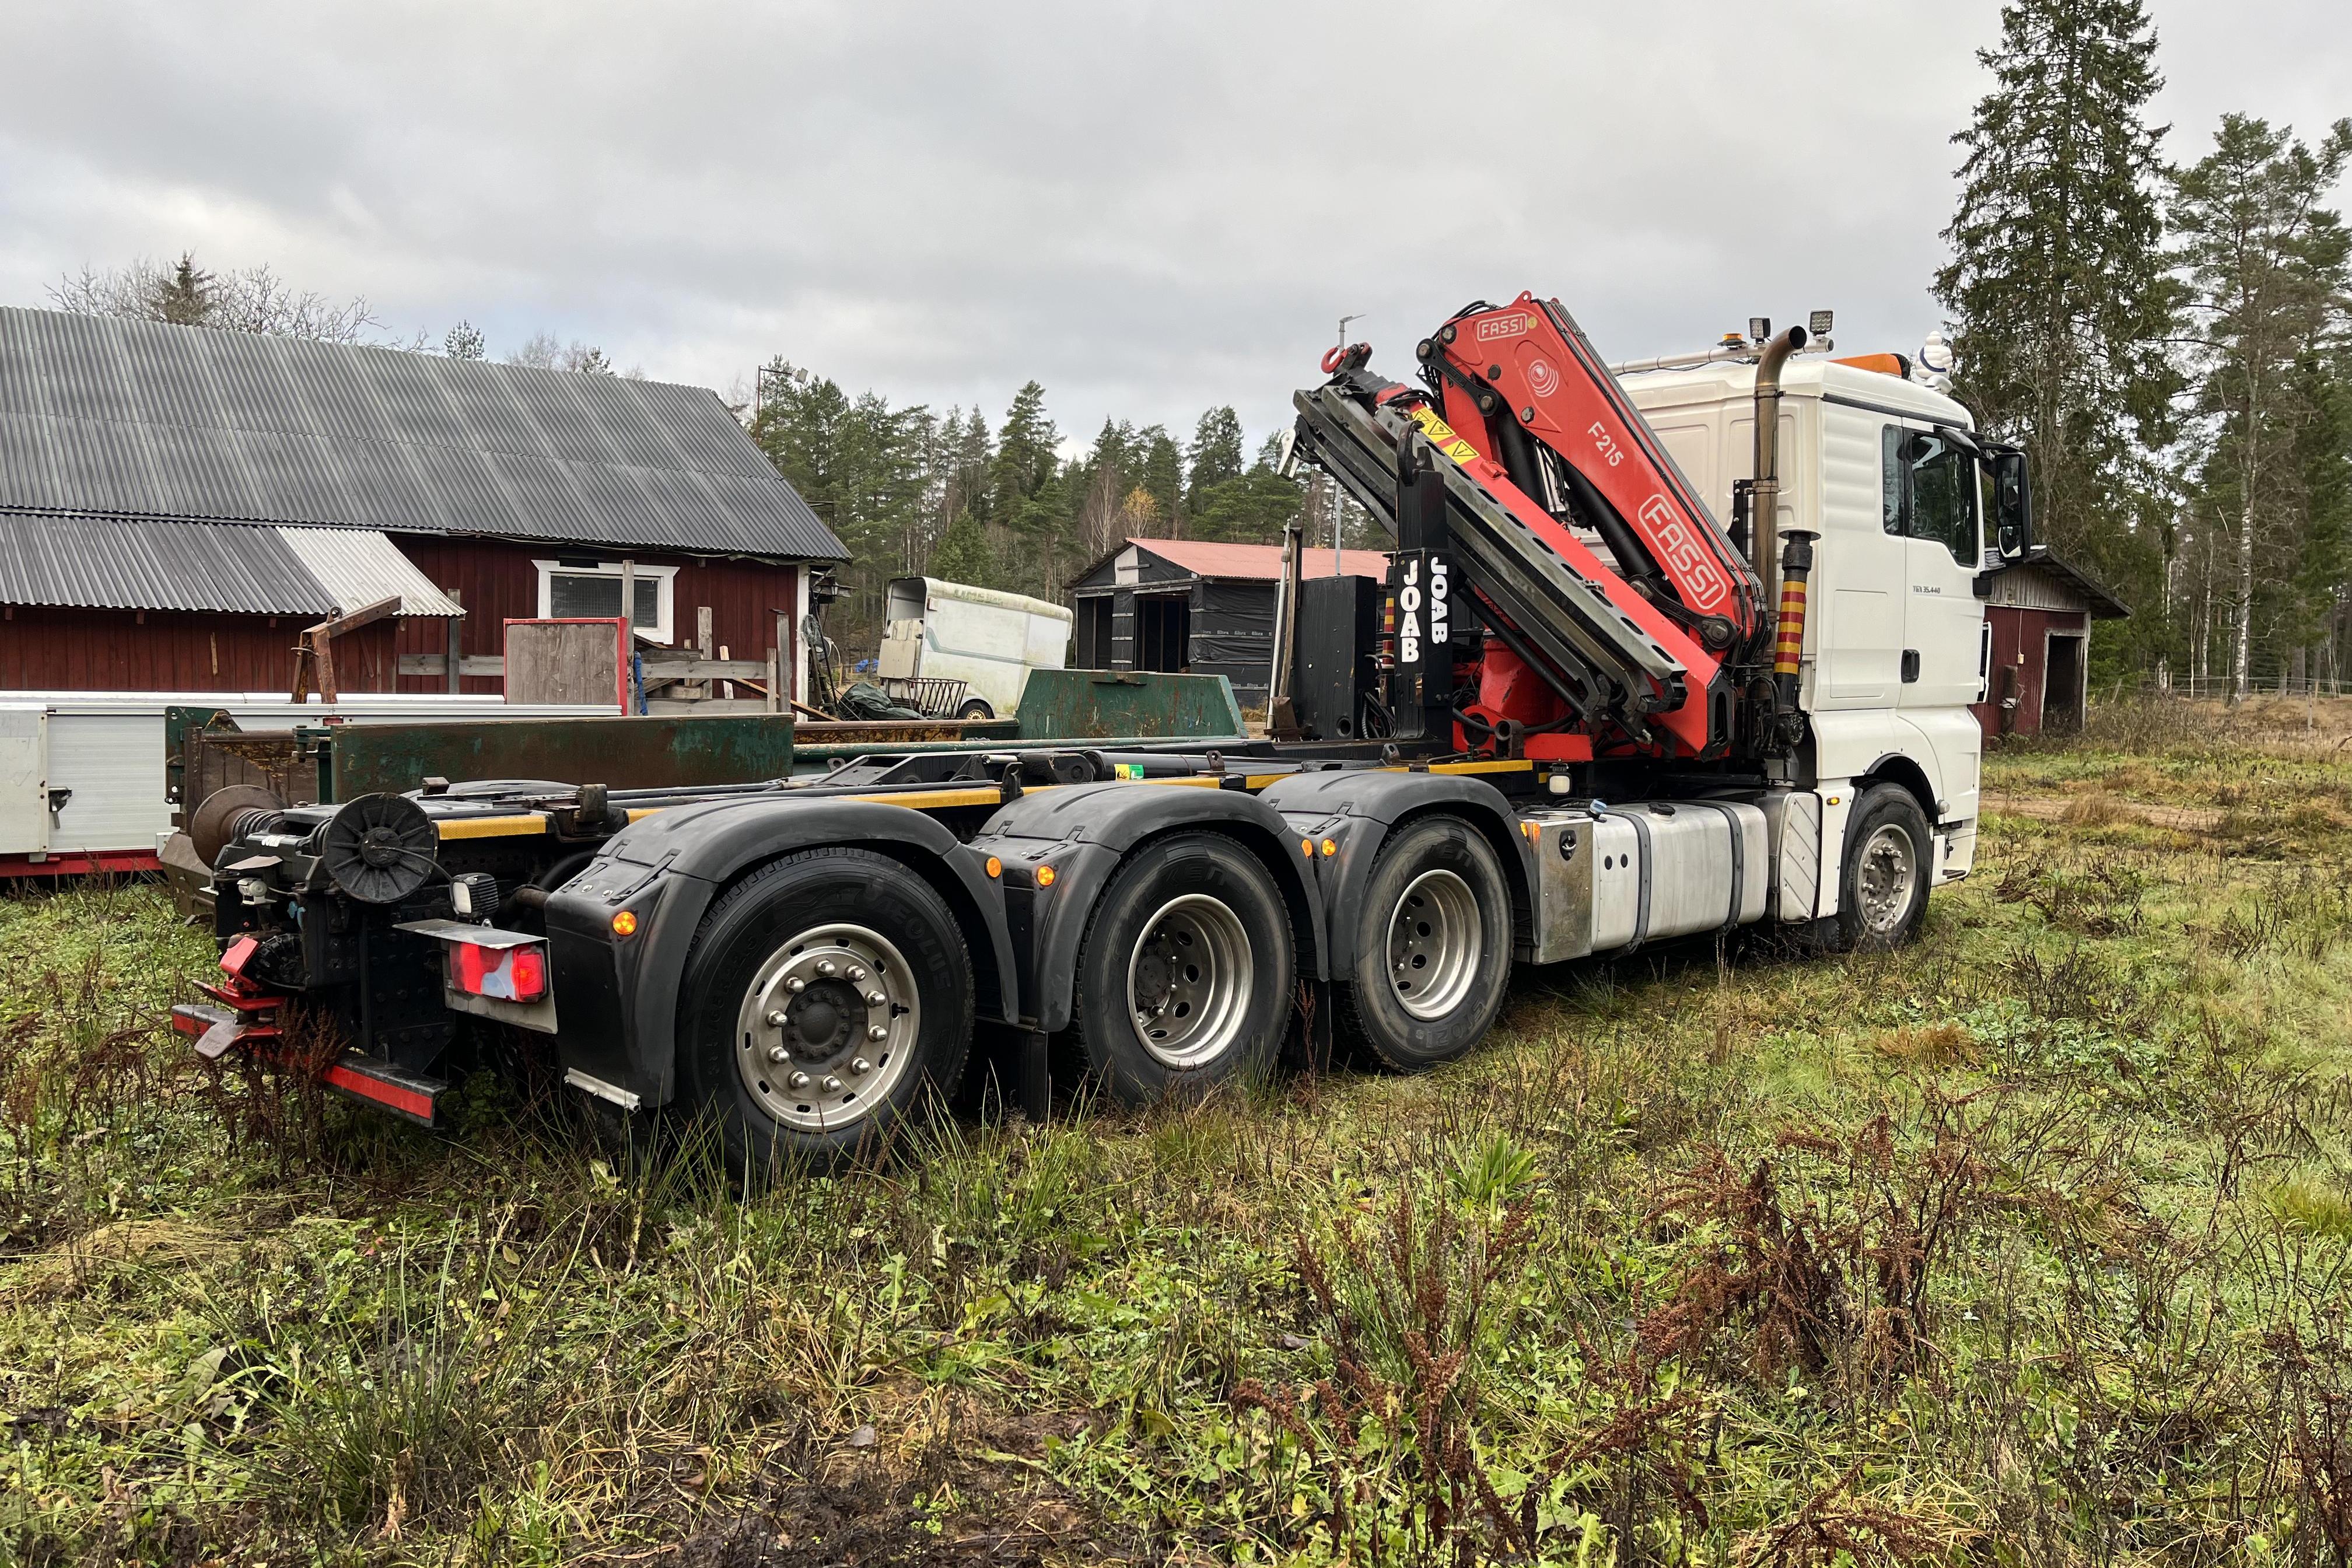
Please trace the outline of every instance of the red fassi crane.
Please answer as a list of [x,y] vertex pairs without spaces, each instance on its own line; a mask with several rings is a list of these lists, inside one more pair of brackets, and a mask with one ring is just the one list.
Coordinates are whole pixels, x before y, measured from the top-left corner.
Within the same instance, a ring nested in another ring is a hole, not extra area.
[[[1417,346],[1427,391],[1382,381],[1363,372],[1370,350],[1358,344],[1326,360],[1334,383],[1299,399],[1307,454],[1333,471],[1412,549],[1407,431],[1396,416],[1406,416],[1449,462],[1446,543],[1465,553],[1463,575],[1490,633],[1459,741],[1466,748],[1507,720],[1518,730],[1525,755],[1569,760],[1632,746],[1691,757],[1721,756],[1730,749],[1738,705],[1731,667],[1759,662],[1770,626],[1752,569],[1701,502],[1564,309],[1525,292],[1508,306],[1470,305]],[[1551,618],[1585,626],[1575,654],[1545,649]],[[1375,414],[1374,421],[1350,421],[1328,395],[1337,393]],[[1368,484],[1375,458],[1398,466],[1394,486]],[[1608,559],[1586,545],[1579,529],[1599,536]],[[1432,672],[1440,690],[1449,672]]]

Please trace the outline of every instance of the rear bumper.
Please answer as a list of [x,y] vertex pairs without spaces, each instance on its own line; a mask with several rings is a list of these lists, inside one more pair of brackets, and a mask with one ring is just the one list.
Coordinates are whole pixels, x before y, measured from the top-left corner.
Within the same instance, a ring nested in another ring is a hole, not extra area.
[[[320,1074],[320,1082],[331,1090],[428,1128],[439,1127],[438,1102],[451,1087],[445,1081],[404,1070],[351,1047]],[[236,1048],[259,1054],[288,1066],[279,1047],[281,1037],[274,1024],[250,1023],[238,1010],[220,1005],[184,1004],[172,1008],[173,1030],[192,1039],[197,1054],[215,1060]]]

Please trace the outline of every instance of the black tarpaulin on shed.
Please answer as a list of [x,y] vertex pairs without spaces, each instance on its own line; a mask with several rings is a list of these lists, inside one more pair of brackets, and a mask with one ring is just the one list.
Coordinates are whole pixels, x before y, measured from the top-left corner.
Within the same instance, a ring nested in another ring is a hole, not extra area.
[[[1281,552],[1277,546],[1130,538],[1093,564],[1074,584],[1078,668],[1223,675],[1244,708],[1264,708],[1270,684]],[[1339,564],[1347,574],[1385,578],[1387,557],[1375,552],[1348,551]],[[1332,574],[1331,552],[1310,551],[1304,568],[1307,575]]]

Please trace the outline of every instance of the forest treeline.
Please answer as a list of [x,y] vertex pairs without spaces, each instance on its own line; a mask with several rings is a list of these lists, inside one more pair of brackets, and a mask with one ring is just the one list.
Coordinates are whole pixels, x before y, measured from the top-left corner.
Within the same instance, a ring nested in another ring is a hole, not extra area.
[[1979,57],[1993,81],[1960,134],[1962,190],[1934,294],[1953,313],[1958,395],[1988,429],[2027,445],[2043,540],[2114,588],[2134,614],[2096,628],[2094,673],[2104,685],[2140,681],[2243,698],[2258,686],[2341,690],[2352,593],[2352,320],[2346,228],[2330,201],[2352,153],[2352,121],[2339,120],[2314,142],[2252,115],[2231,113],[2202,138],[2150,122],[2149,107],[2160,87],[2157,33],[2140,0],[2020,0],[2004,7],[2000,42]]
[[919,573],[1057,600],[1083,570],[1125,538],[1168,537],[1275,543],[1307,504],[1307,487],[1278,471],[1280,432],[1264,437],[1253,453],[1233,406],[1207,409],[1181,442],[1164,426],[1107,418],[1089,447],[1069,458],[1038,382],[1025,383],[994,428],[982,410],[892,405],[875,391],[851,396],[832,381],[778,359],[760,372],[747,417],[753,438],[853,553],[842,569],[837,639],[876,628],[883,585],[891,575]]
[[[1987,430],[2027,447],[2044,542],[2112,588],[2134,613],[2096,627],[2093,668],[2100,686],[2147,683],[2243,697],[2258,688],[2341,690],[2352,639],[2352,241],[2333,200],[2352,153],[2352,120],[2338,120],[2314,141],[2246,113],[2197,136],[2151,122],[2159,40],[2142,0],[2011,0],[1997,44],[1979,54],[1990,83],[1964,130],[1949,258],[1930,282],[1958,353],[1953,388]],[[1087,447],[1067,456],[1042,386],[1028,381],[993,423],[982,409],[898,405],[777,357],[761,370],[741,410],[754,439],[847,545],[840,631],[870,638],[887,577],[915,571],[1058,599],[1082,568],[1130,535],[1273,542],[1297,519],[1319,543],[1334,510],[1277,469],[1278,431],[1251,445],[1231,406],[1210,407],[1187,434],[1108,418]],[[436,345],[387,339],[362,299],[339,303],[288,287],[265,267],[215,277],[185,258],[66,278],[51,293],[62,308],[483,357],[483,334],[462,322]],[[505,355],[512,362],[611,374],[601,350],[539,334]],[[1376,543],[1360,514],[1343,509],[1349,543]]]

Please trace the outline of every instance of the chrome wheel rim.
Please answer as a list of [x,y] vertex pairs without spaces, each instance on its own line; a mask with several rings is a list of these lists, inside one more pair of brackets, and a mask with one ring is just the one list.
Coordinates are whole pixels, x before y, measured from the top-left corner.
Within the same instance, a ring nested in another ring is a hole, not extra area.
[[1446,1016],[1460,1005],[1474,985],[1483,952],[1484,931],[1475,894],[1463,878],[1450,868],[1426,871],[1408,886],[1392,913],[1387,939],[1388,981],[1396,1000],[1411,1016],[1426,1021]]
[[1186,894],[1166,903],[1149,920],[1130,955],[1127,972],[1129,1014],[1139,1043],[1153,1058],[1168,1068],[1183,1071],[1212,1062],[1232,1047],[1244,1026],[1254,977],[1254,962],[1248,939],[1238,916],[1223,901],[1204,894]]
[[772,1120],[797,1131],[835,1129],[863,1118],[886,1100],[910,1070],[921,1022],[921,1004],[913,972],[896,944],[868,927],[833,923],[799,932],[761,963],[739,1005],[737,1068],[744,1087]]
[[1890,823],[1878,827],[1862,847],[1856,879],[1864,928],[1874,934],[1886,934],[1899,928],[1912,903],[1918,873],[1916,855],[1911,837],[1897,825]]

